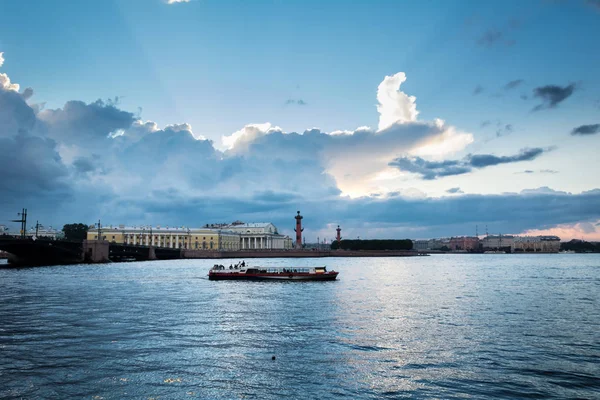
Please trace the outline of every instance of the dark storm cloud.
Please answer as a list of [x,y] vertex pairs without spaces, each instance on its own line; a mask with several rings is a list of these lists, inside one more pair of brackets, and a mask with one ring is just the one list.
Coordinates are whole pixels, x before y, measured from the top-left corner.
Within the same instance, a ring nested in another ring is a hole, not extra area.
[[69,189],[66,179],[68,172],[56,149],[56,143],[52,140],[22,133],[10,138],[0,138],[0,148],[2,152],[0,159],[0,169],[1,173],[0,184],[0,198],[4,197],[8,200],[22,196],[37,196],[47,192],[62,191]]
[[22,95],[15,91],[9,90],[4,90],[0,85],[0,137],[12,136],[21,131],[29,132],[34,128],[36,121],[35,114],[33,110],[26,102]]
[[[304,217],[303,222],[307,230],[306,235],[332,224],[340,224],[346,229],[353,228],[370,237],[414,237],[413,227],[420,226],[419,236],[430,237],[463,234],[472,230],[474,225],[485,223],[497,230],[518,233],[528,229],[550,227],[559,224],[600,219],[600,189],[578,194],[570,194],[542,188],[518,193],[508,193],[497,195],[473,195],[449,196],[440,198],[408,199],[401,197],[363,197],[354,199],[339,197],[320,200],[298,197],[296,203],[262,203],[243,198],[221,197],[192,197],[179,193],[172,194],[168,197],[161,193],[153,193],[144,199],[140,199],[135,202],[120,201],[114,208],[128,214],[131,210],[142,209],[146,213],[180,225],[201,226],[206,223],[230,221],[234,218],[249,221],[270,220],[284,233],[292,234],[295,212],[298,208]],[[372,227],[376,228],[373,233],[368,230]]]
[[538,87],[533,90],[533,96],[542,100],[543,103],[535,107],[532,111],[537,111],[543,109],[554,108],[573,94],[576,89],[576,85],[572,83],[567,86],[563,87],[556,85],[549,85]]
[[451,188],[446,190],[447,193],[454,194],[460,194],[465,193],[459,188],[461,187],[454,187],[456,188]]
[[473,95],[477,95],[483,92],[483,90],[484,90],[482,86],[478,85],[474,88],[473,93]]
[[571,132],[571,135],[590,135],[600,133],[600,124],[593,124],[589,125],[582,125],[573,129]]
[[39,119],[45,123],[47,134],[55,139],[68,144],[77,144],[83,146],[93,146],[104,139],[110,134],[116,131],[128,129],[135,120],[134,114],[121,110],[114,105],[113,100],[106,103],[101,100],[88,104],[81,101],[68,101],[63,108],[43,110],[39,115]]
[[524,82],[523,79],[517,79],[519,80],[514,80],[507,83],[504,87],[505,90],[508,90],[516,88]]
[[479,169],[491,166],[533,160],[550,149],[534,148],[523,148],[518,154],[511,156],[497,156],[489,154],[485,154],[475,155],[471,154],[460,160],[448,160],[439,162],[435,161],[427,161],[419,157],[401,157],[394,160],[388,164],[401,170],[418,174],[425,180],[431,180],[446,176],[459,175],[471,172],[474,169]]

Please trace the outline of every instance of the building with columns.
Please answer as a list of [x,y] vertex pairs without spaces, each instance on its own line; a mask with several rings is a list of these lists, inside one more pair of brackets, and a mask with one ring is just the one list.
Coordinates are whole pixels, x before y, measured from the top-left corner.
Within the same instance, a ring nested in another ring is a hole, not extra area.
[[228,251],[235,250],[239,250],[240,240],[239,235],[234,232],[218,229],[195,228],[179,227],[165,227],[137,226],[127,227],[123,225],[117,226],[103,226],[99,230],[97,226],[91,226],[88,231],[87,236],[87,240],[97,240],[100,232],[100,239],[115,243],[170,248],[192,249],[203,250],[223,250]]
[[287,236],[279,234],[276,226],[271,223],[244,223],[240,221],[236,221],[230,224],[214,224],[205,226],[208,228],[216,228],[238,233],[240,236],[240,249],[292,249],[292,239]]
[[291,238],[279,234],[276,227],[270,223],[235,223],[231,224],[208,225],[204,228],[135,226],[127,227],[123,225],[115,226],[103,226],[99,229],[95,225],[88,227],[87,240],[98,240],[99,236],[101,240],[122,244],[198,250],[217,250],[230,251],[252,249],[285,249],[292,248]]

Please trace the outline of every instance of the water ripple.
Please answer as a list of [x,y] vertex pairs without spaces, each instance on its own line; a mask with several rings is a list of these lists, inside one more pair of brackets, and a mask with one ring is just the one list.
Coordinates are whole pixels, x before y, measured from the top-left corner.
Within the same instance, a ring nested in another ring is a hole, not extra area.
[[[410,259],[327,259],[328,266],[342,272],[338,281],[325,283],[213,282],[205,279],[211,260],[191,260],[46,268],[0,269],[0,399],[31,398],[147,399],[192,398],[212,399],[349,398],[600,398],[600,371],[597,360],[600,353],[600,257],[596,255],[551,255],[491,257],[483,255],[443,255]],[[267,265],[312,265],[323,260],[268,260],[260,261]]]

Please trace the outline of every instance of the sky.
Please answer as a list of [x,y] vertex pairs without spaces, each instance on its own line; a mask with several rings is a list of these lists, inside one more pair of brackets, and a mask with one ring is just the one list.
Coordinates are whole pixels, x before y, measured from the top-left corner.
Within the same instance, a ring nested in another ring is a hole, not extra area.
[[58,0],[0,0],[0,224],[8,224],[23,207],[28,208],[30,221],[56,226],[74,222],[113,224],[199,226],[220,221],[274,222],[283,233],[292,235],[296,210],[303,212],[306,241],[333,238],[338,224],[345,238],[425,238],[483,233],[522,234],[557,234],[563,239],[600,240],[600,162],[597,155],[600,143],[600,0],[464,1],[339,1],[93,0],[82,2]]

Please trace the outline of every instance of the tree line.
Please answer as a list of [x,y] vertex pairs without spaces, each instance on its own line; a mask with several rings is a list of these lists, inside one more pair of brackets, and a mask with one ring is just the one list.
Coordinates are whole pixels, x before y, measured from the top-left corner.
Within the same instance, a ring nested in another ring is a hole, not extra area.
[[411,250],[413,247],[413,242],[409,239],[396,240],[392,239],[357,240],[348,240],[344,239],[339,242],[335,241],[331,243],[331,249],[334,250],[340,249],[347,250]]
[[584,253],[588,252],[595,253],[600,253],[600,243],[596,242],[589,242],[575,239],[568,242],[563,242],[560,247],[561,251],[574,251],[580,253]]

